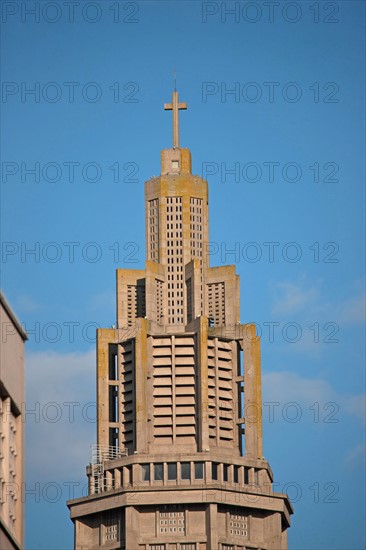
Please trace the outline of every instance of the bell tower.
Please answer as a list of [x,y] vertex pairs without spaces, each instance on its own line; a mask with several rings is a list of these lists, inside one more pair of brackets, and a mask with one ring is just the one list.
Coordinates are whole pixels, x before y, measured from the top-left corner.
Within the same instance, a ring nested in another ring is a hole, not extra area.
[[173,146],[161,152],[161,175],[145,182],[146,265],[144,270],[117,269],[116,293],[117,329],[98,329],[97,346],[97,389],[98,411],[97,443],[87,473],[89,481],[89,496],[67,502],[75,528],[75,549],[117,548],[127,550],[285,550],[292,508],[287,496],[272,491],[273,476],[262,450],[262,421],[260,343],[253,324],[240,324],[240,297],[239,278],[233,265],[210,267],[209,261],[208,183],[192,173],[190,150],[179,146],[179,111],[187,108],[174,90],[171,104],[165,104],[164,108],[173,112]]

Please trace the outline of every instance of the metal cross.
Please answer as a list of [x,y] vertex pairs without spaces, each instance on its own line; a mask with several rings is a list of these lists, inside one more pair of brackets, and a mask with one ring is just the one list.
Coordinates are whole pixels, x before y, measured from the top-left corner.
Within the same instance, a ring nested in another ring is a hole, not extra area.
[[179,99],[178,92],[174,91],[172,95],[172,103],[168,104],[164,104],[164,110],[172,110],[173,117],[173,148],[179,148],[179,110],[183,110],[187,109],[187,103],[179,103]]

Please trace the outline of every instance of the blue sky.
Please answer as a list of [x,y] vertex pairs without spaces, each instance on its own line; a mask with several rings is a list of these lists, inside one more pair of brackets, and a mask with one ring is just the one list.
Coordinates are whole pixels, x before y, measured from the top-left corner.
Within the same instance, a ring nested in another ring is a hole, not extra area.
[[294,502],[295,513],[289,535],[290,550],[360,550],[364,548],[364,401],[364,175],[364,2],[331,2],[111,2],[107,0],[68,6],[61,2],[2,2],[2,164],[1,203],[2,271],[1,286],[29,334],[26,352],[27,396],[27,446],[26,549],[64,550],[72,548],[73,530],[64,501],[84,491],[85,469],[95,437],[95,355],[94,328],[115,323],[114,288],[116,267],[143,268],[145,260],[143,182],[160,171],[160,150],[171,145],[171,116],[162,109],[171,96],[175,65],[181,100],[188,102],[188,111],[181,113],[181,144],[192,151],[194,172],[209,180],[211,264],[235,263],[241,278],[241,322],[256,322],[262,338],[264,422],[264,452],[273,469],[278,490],[287,491]]

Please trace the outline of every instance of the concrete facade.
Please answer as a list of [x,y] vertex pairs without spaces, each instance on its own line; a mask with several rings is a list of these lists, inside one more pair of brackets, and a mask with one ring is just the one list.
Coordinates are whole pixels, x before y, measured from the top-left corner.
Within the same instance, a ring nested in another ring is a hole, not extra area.
[[[89,496],[68,502],[70,514],[75,526],[75,546],[76,550],[104,548],[135,550],[280,550],[287,548],[286,530],[289,526],[292,509],[287,495],[272,492],[272,471],[262,452],[262,418],[260,344],[253,324],[240,324],[240,287],[234,266],[209,267],[210,252],[208,228],[208,182],[192,174],[190,150],[178,147],[161,151],[161,175],[145,182],[146,248],[146,270],[117,269],[117,329],[99,329],[97,340],[97,389],[98,411],[97,443],[91,463],[87,468]],[[172,103],[165,107],[173,108],[173,140],[179,144],[176,109],[185,108],[174,91]]]
[[25,399],[24,346],[27,336],[2,293],[0,293],[0,315],[1,337],[0,366],[0,546],[1,550],[23,549],[24,533],[24,513],[21,495],[21,489],[24,478],[24,441],[22,412]]

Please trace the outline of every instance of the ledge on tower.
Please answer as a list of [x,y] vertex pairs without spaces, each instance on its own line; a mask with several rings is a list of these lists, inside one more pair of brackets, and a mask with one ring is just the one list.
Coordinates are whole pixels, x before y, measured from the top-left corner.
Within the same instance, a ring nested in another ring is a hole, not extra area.
[[188,148],[169,148],[161,151],[161,175],[178,174],[191,174],[192,168],[191,154]]

